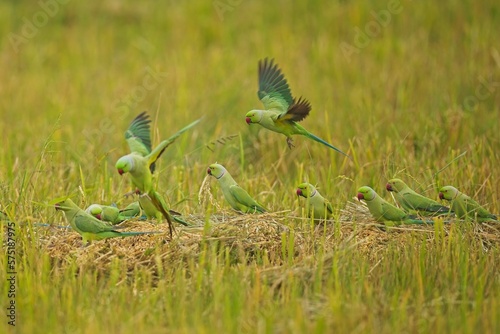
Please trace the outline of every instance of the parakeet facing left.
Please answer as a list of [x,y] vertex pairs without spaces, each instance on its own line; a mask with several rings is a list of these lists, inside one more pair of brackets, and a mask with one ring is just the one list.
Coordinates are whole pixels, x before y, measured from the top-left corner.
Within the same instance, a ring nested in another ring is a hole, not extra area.
[[421,214],[425,216],[429,216],[443,214],[450,214],[450,208],[442,205],[436,201],[421,195],[415,192],[400,179],[395,178],[388,181],[386,188],[388,191],[393,192],[396,200],[407,212]]
[[308,183],[301,183],[298,187],[296,191],[296,195],[306,198],[306,211],[309,218],[320,219],[327,219],[332,217],[333,212],[333,208],[330,202],[323,197],[319,192],[312,184]]
[[440,199],[445,199],[451,202],[451,209],[455,212],[456,216],[462,219],[475,221],[480,222],[497,221],[498,219],[496,215],[492,214],[474,200],[454,187],[452,186],[442,186],[439,191],[439,195]]
[[125,237],[149,234],[155,234],[161,232],[124,232],[116,231],[117,227],[108,224],[96,218],[79,208],[70,198],[55,204],[56,210],[62,210],[64,213],[71,227],[82,236],[83,242],[85,245],[90,240],[99,240],[116,237]]
[[151,150],[150,127],[150,121],[147,114],[144,111],[133,120],[125,134],[125,137],[132,153],[122,157],[117,161],[115,166],[120,174],[130,173],[133,185],[138,189],[140,193],[147,194],[155,207],[160,211],[167,221],[169,225],[170,235],[172,236],[174,227],[172,223],[172,219],[161,196],[153,189],[152,174],[155,169],[155,164],[157,160],[169,145],[173,143],[180,135],[198,123],[199,120],[193,122],[182,129],[168,139],[163,141],[153,150]]
[[221,164],[211,164],[206,172],[217,179],[221,187],[224,197],[233,209],[245,213],[263,213],[268,211],[256,201],[242,188],[238,185],[227,170]]
[[395,222],[405,224],[421,224],[432,223],[409,217],[407,213],[391,204],[383,199],[371,188],[367,186],[359,187],[357,197],[359,201],[364,200],[366,203],[371,214],[375,220],[382,223],[389,222]]
[[350,157],[339,149],[320,138],[314,135],[308,131],[298,123],[304,119],[309,115],[311,109],[311,105],[306,99],[302,98],[296,99],[292,97],[291,91],[285,78],[278,66],[266,58],[258,63],[259,86],[258,95],[264,106],[265,110],[251,110],[246,115],[246,122],[249,124],[258,124],[272,131],[284,134],[287,138],[287,143],[290,149],[293,145],[291,135],[301,135],[320,143],[348,157]]

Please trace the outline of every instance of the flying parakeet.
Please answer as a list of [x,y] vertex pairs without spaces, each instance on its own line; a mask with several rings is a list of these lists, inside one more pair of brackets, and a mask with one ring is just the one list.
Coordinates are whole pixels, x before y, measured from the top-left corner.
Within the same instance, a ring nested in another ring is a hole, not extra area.
[[110,206],[95,204],[90,205],[85,211],[100,220],[112,223],[114,225],[141,215],[141,210],[140,206],[138,202],[133,202],[125,208],[121,210],[115,206]]
[[474,200],[465,194],[464,194],[452,186],[445,186],[440,188],[439,193],[440,199],[445,199],[451,202],[451,208],[460,219],[466,219],[473,220],[478,222],[497,221],[498,219],[496,215],[492,214],[480,205]]
[[333,208],[330,202],[323,197],[317,190],[314,186],[308,183],[301,183],[298,187],[296,191],[296,195],[306,198],[306,211],[309,218],[320,219],[330,218],[333,213]]
[[163,141],[153,150],[151,146],[150,131],[150,120],[146,112],[142,112],[133,120],[125,134],[125,137],[129,146],[131,153],[120,158],[115,165],[120,175],[130,173],[133,185],[138,189],[140,193],[147,194],[155,207],[161,212],[168,222],[171,236],[173,231],[172,219],[161,197],[153,188],[152,175],[155,169],[155,164],[157,160],[169,145],[173,143],[180,135],[198,123],[199,120],[193,122],[179,131],[168,139]]
[[123,237],[161,233],[159,232],[120,232],[116,230],[117,227],[108,224],[96,218],[79,208],[70,198],[60,202],[55,205],[56,210],[62,210],[64,213],[68,222],[72,228],[82,236],[83,242],[86,245],[88,240],[99,240],[116,237]]
[[424,224],[428,223],[432,224],[432,222],[423,221],[418,219],[414,219],[402,210],[396,207],[383,199],[371,188],[367,186],[359,187],[357,196],[358,200],[364,200],[366,203],[371,214],[375,220],[382,223],[391,222],[396,222],[404,224]]
[[290,149],[293,147],[291,135],[302,135],[308,138],[323,144],[348,157],[349,156],[337,148],[309,132],[298,123],[304,119],[309,115],[311,108],[310,103],[302,97],[298,99],[293,98],[287,82],[278,66],[266,58],[258,63],[259,86],[258,95],[264,106],[265,110],[251,110],[246,115],[246,122],[249,124],[258,124],[272,131],[284,134],[287,138],[287,143]]
[[393,192],[396,200],[407,212],[421,214],[425,216],[433,215],[446,214],[450,214],[450,208],[442,205],[436,201],[418,194],[410,188],[400,179],[395,178],[388,181],[386,188],[388,191]]
[[245,213],[263,213],[267,211],[258,203],[243,189],[238,185],[227,170],[221,164],[211,164],[206,172],[217,179],[221,187],[224,197],[233,209]]

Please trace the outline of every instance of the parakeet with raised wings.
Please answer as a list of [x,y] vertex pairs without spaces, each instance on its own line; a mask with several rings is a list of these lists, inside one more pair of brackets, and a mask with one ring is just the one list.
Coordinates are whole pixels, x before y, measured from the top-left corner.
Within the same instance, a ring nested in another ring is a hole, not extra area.
[[383,199],[371,188],[367,186],[359,187],[357,197],[359,201],[364,200],[366,203],[371,214],[375,220],[382,223],[391,222],[396,222],[398,224],[432,224],[432,221],[423,221],[419,219],[415,219],[403,211]]
[[56,209],[63,211],[69,224],[72,228],[74,230],[82,236],[83,242],[85,245],[90,240],[99,240],[116,237],[126,237],[149,234],[155,234],[161,232],[124,232],[116,231],[117,227],[102,221],[87,213],[76,205],[71,199],[68,198],[54,205]]
[[296,191],[296,195],[306,198],[306,212],[309,218],[320,219],[327,219],[331,217],[333,213],[333,208],[330,202],[323,197],[319,192],[312,184],[308,183],[301,183],[298,187]]
[[140,193],[147,194],[153,204],[163,215],[166,219],[169,225],[170,234],[172,235],[173,231],[172,219],[161,195],[153,189],[152,174],[155,169],[155,164],[157,160],[169,145],[173,143],[179,136],[197,124],[200,120],[195,121],[180,130],[168,139],[163,141],[156,147],[152,150],[150,135],[150,120],[145,111],[134,119],[125,133],[125,137],[129,146],[131,153],[122,157],[117,161],[115,166],[119,174],[130,173],[133,185],[137,188]]
[[311,108],[310,103],[305,99],[301,97],[298,99],[293,98],[289,87],[287,81],[278,66],[266,58],[258,62],[258,81],[259,85],[258,96],[264,106],[265,110],[251,110],[246,115],[246,122],[249,124],[258,124],[272,131],[284,134],[287,138],[287,143],[289,148],[293,148],[292,135],[302,135],[308,138],[323,144],[348,157],[348,155],[324,140],[314,135],[308,131],[298,123],[304,119],[309,115]]
[[244,189],[240,187],[225,168],[219,164],[211,164],[206,172],[217,179],[221,187],[224,197],[233,209],[245,213],[265,213],[267,210],[251,197]]
[[395,178],[388,181],[386,188],[389,191],[394,193],[394,196],[399,205],[405,210],[410,213],[420,214],[426,216],[441,215],[450,213],[450,208],[442,205],[436,201],[419,194],[414,191],[401,180],[396,178]]
[[439,196],[441,200],[445,199],[451,202],[451,207],[457,217],[461,219],[471,220],[479,222],[498,221],[498,217],[487,210],[474,200],[467,195],[461,192],[456,188],[452,186],[442,186],[439,191]]

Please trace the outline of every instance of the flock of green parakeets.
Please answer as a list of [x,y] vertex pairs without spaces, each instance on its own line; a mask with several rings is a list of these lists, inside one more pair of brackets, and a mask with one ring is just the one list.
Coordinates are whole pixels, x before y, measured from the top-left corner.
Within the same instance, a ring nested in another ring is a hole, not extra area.
[[[174,229],[173,221],[184,225],[188,225],[177,212],[168,209],[165,201],[161,195],[153,186],[152,178],[155,171],[155,163],[168,146],[174,142],[180,135],[197,124],[198,119],[152,149],[150,133],[150,119],[144,111],[132,121],[125,134],[130,153],[120,158],[116,163],[116,169],[120,175],[129,174],[138,200],[121,210],[116,207],[93,204],[84,211],[68,198],[56,204],[56,209],[63,211],[72,228],[82,236],[84,242],[114,237],[132,236],[159,232],[120,232],[117,224],[132,218],[142,216],[159,220],[166,219],[168,223],[171,237]],[[480,221],[494,221],[498,218],[490,213],[469,197],[451,186],[441,187],[439,194],[439,198],[451,201],[451,209],[412,191],[402,180],[394,179],[388,182],[386,189],[393,192],[397,201],[403,209],[400,209],[381,198],[372,188],[365,186],[358,189],[357,199],[365,201],[371,214],[378,222],[402,224],[424,224],[433,222],[424,217],[455,214],[459,219]],[[264,110],[251,110],[246,115],[246,123],[251,124],[259,124],[265,128],[286,135],[288,147],[293,148],[291,135],[302,135],[320,143],[348,157],[344,152],[309,132],[298,123],[308,116],[311,109],[309,102],[303,98],[293,98],[286,79],[273,60],[263,59],[258,65],[259,88],[258,95],[264,106]],[[216,163],[209,166],[207,173],[217,179],[226,200],[234,210],[245,213],[266,213],[266,209],[241,188],[222,165]],[[331,204],[310,183],[301,183],[295,193],[306,198],[306,211],[309,217],[315,220],[326,220],[332,217],[334,212]]]

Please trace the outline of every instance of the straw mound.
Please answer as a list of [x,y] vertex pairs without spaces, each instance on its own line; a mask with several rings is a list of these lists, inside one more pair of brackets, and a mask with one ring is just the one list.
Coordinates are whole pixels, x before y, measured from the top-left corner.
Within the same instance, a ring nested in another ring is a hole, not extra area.
[[[161,233],[155,234],[95,241],[87,247],[83,247],[81,237],[70,229],[53,228],[40,239],[42,246],[52,259],[62,265],[76,264],[80,268],[93,268],[106,272],[116,259],[124,260],[127,272],[131,272],[138,267],[145,268],[156,274],[163,268],[187,267],[188,261],[192,259],[197,260],[204,250],[210,249],[219,254],[229,256],[230,263],[248,263],[255,262],[271,268],[280,266],[292,257],[305,275],[314,268],[315,255],[321,244],[325,246],[321,251],[326,254],[341,252],[355,251],[375,264],[389,243],[406,243],[412,233],[422,233],[422,237],[430,243],[435,237],[435,227],[413,225],[396,227],[383,231],[382,226],[373,221],[366,208],[360,203],[349,202],[340,215],[340,224],[329,223],[313,224],[307,219],[286,216],[281,213],[254,215],[239,215],[232,213],[213,215],[205,225],[206,217],[198,216],[184,217],[194,225],[190,227],[177,226],[175,236],[170,240],[167,224],[153,224],[146,222],[126,222],[122,231],[157,231]],[[475,224],[466,232],[480,241],[485,249],[500,245],[500,224]],[[449,233],[454,224],[442,226],[445,237]],[[330,264],[332,258],[330,254],[324,259],[326,267]]]

